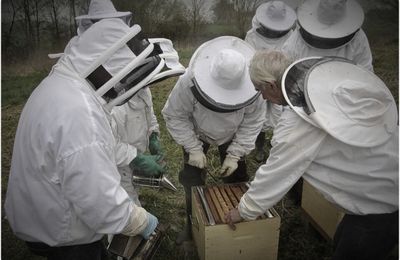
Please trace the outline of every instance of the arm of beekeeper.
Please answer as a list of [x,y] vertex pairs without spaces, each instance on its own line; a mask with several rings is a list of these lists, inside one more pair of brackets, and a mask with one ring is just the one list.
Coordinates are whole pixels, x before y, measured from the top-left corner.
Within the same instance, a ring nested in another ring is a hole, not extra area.
[[148,87],[144,89],[148,95],[149,99],[148,103],[149,109],[150,125],[149,129],[149,133],[155,132],[160,133],[159,126],[156,115],[155,114],[152,99],[152,95],[149,87]]
[[296,43],[301,40],[300,39],[301,37],[298,29],[295,29],[285,41],[284,43],[278,50],[285,54],[285,56],[294,61],[300,58],[302,58],[295,52],[299,52],[299,48],[302,48]]
[[254,219],[276,204],[289,190],[303,174],[317,155],[320,147],[324,141],[327,133],[313,126],[302,119],[298,116],[293,111],[286,108],[280,119],[276,128],[275,127],[272,143],[272,148],[267,162],[258,169],[248,191],[243,195],[238,206],[239,214],[243,219],[250,220]]
[[145,209],[137,206],[130,200],[128,195],[124,189],[120,186],[120,176],[115,165],[115,161],[111,159],[114,148],[107,145],[102,141],[94,141],[75,150],[60,160],[63,166],[63,173],[60,187],[65,199],[69,201],[70,205],[76,213],[80,220],[97,233],[104,234],[110,234],[123,233],[129,235],[135,235],[141,233],[147,226],[148,218]]
[[362,29],[360,29],[356,34],[353,39],[351,45],[351,51],[353,52],[354,56],[353,60],[359,65],[373,72],[372,57],[372,56],[369,44],[367,37]]
[[117,167],[121,167],[128,166],[131,161],[137,156],[137,148],[127,143],[121,141],[121,139],[118,133],[118,127],[120,127],[117,123],[115,119],[115,115],[113,113],[110,124],[114,135],[116,144],[115,147],[115,155],[116,163]]
[[256,38],[255,33],[256,33],[254,28],[253,28],[247,32],[245,37],[245,41],[250,44],[253,48],[256,48]]
[[190,89],[191,83],[186,74],[180,77],[170,94],[162,112],[168,130],[172,137],[178,144],[183,146],[186,152],[197,151],[202,151],[202,142],[198,139],[194,130],[193,117],[192,119],[193,105],[196,101]]
[[250,153],[254,149],[255,145],[255,141],[257,137],[263,126],[265,119],[265,110],[266,108],[264,99],[260,95],[253,103],[245,108],[244,117],[230,145],[227,150],[227,153],[238,157],[242,157]]

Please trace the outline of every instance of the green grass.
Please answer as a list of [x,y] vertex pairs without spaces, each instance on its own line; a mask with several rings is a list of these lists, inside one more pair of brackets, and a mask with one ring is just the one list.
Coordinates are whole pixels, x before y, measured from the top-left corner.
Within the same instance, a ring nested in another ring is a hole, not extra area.
[[20,104],[26,101],[29,96],[33,90],[41,81],[48,73],[48,71],[41,71],[37,72],[22,76],[16,75],[7,75],[2,74],[1,82],[2,88],[1,97],[2,107],[12,106]]
[[[154,259],[171,260],[185,258],[182,248],[177,247],[174,242],[177,234],[184,225],[185,214],[183,189],[178,180],[178,173],[182,165],[182,151],[180,146],[176,144],[166,130],[164,121],[160,112],[171,90],[177,79],[169,79],[152,86],[154,107],[160,126],[162,144],[166,152],[166,160],[168,164],[168,176],[178,189],[175,193],[164,189],[158,190],[142,188],[140,192],[144,207],[158,217],[161,223],[168,223],[170,227]],[[304,221],[299,206],[294,205],[292,198],[287,194],[275,207],[281,217],[281,223],[279,247],[279,259],[283,260],[292,259],[299,259],[314,260],[329,259],[331,254],[331,244],[326,241]],[[2,206],[4,201],[10,166],[12,148],[16,127],[21,110],[28,96],[35,87],[50,70],[50,65],[47,69],[21,75],[8,72],[2,75],[2,112],[1,125],[2,149],[1,153],[2,159]],[[369,39],[374,58],[375,71],[388,86],[398,103],[398,24],[392,20],[381,22],[386,18],[374,13],[378,20],[367,19],[365,30]],[[15,237],[9,227],[2,209],[2,259],[18,260],[33,259],[44,259],[32,255],[27,249],[22,241]],[[208,169],[211,174],[216,175],[220,165],[215,146],[208,153],[209,165]],[[187,66],[194,49],[198,46],[181,46],[177,43],[182,64]],[[260,164],[255,162],[253,152],[247,159],[249,173],[253,174]],[[223,27],[214,26],[211,30],[224,34]],[[185,259],[196,259],[196,253],[192,252]],[[214,183],[213,178],[208,178],[208,183]],[[397,259],[397,253],[390,259]]]

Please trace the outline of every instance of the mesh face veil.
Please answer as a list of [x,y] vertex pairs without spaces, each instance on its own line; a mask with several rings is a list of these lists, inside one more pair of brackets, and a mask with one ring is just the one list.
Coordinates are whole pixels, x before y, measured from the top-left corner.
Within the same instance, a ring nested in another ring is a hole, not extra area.
[[[164,79],[169,76],[174,76],[184,73],[184,68],[179,62],[179,57],[177,53],[173,48],[171,42],[170,46],[173,51],[169,53],[161,48],[158,42],[152,43],[140,33],[140,26],[135,25],[130,28],[126,35],[110,47],[92,63],[80,76],[85,79],[95,91],[96,95],[102,98],[106,101],[106,108],[109,109],[116,105],[121,105],[129,100],[137,91],[151,83]],[[168,67],[165,58],[176,61],[175,66]],[[134,58],[126,65],[119,63],[124,60],[126,62],[127,57]]]

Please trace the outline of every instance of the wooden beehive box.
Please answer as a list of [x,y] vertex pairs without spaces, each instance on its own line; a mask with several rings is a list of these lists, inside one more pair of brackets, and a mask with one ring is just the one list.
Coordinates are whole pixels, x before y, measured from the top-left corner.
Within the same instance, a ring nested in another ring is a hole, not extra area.
[[302,199],[301,206],[304,213],[307,219],[314,228],[326,239],[332,241],[337,227],[344,215],[344,213],[324,198],[322,194],[317,191],[314,187],[305,180],[304,179],[303,184]]
[[[235,184],[227,184],[211,186],[198,186],[192,188],[192,231],[198,254],[201,260],[242,259],[272,260],[277,259],[279,238],[280,217],[273,208],[269,209],[264,215],[253,221],[237,223],[235,231],[231,230],[228,225],[224,223],[223,217],[225,212],[237,206],[237,205],[247,188],[246,183],[239,183]],[[201,197],[200,192],[203,194],[215,224],[210,221],[208,215]]]

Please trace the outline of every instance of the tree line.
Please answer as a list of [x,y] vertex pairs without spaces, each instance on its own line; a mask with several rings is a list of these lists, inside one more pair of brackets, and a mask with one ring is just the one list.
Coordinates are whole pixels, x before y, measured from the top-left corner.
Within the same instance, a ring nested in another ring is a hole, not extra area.
[[[149,37],[166,37],[176,41],[191,43],[202,40],[207,37],[206,26],[212,24],[225,25],[224,29],[229,28],[229,34],[243,37],[250,26],[252,17],[258,5],[267,0],[146,0],[138,1],[112,0],[114,5],[118,11],[131,11],[133,15],[133,22],[141,25],[143,31]],[[9,62],[27,57],[38,49],[60,50],[70,38],[76,35],[77,25],[75,17],[80,15],[87,14],[90,0],[2,0],[2,49],[3,61]]]
[[[118,11],[131,11],[133,15],[133,22],[141,25],[143,31],[149,37],[165,37],[175,41],[191,44],[195,44],[219,35],[233,35],[243,38],[246,32],[251,26],[251,20],[257,7],[268,0],[141,0],[137,1],[117,0],[111,0]],[[2,0],[2,48],[3,62],[11,62],[22,58],[26,58],[37,50],[61,51],[68,40],[76,34],[77,26],[75,16],[87,14],[90,0]],[[382,6],[394,10],[398,10],[398,0],[357,0],[365,6]],[[282,0],[288,2],[301,2],[305,0]]]

